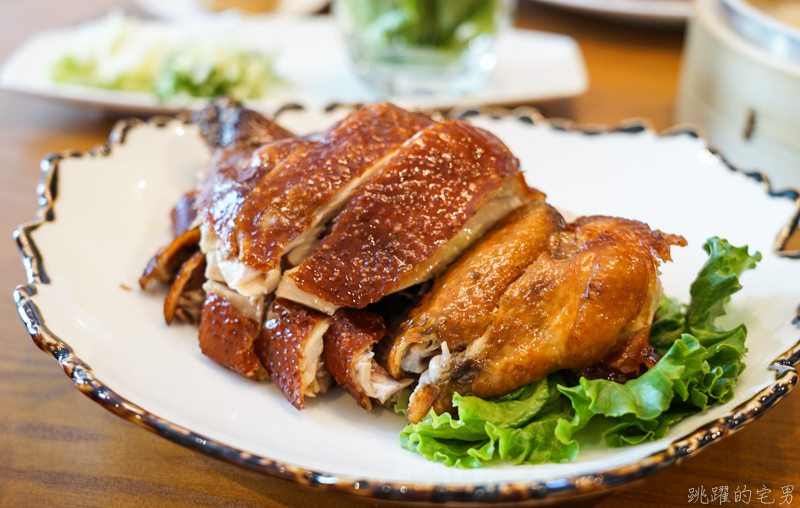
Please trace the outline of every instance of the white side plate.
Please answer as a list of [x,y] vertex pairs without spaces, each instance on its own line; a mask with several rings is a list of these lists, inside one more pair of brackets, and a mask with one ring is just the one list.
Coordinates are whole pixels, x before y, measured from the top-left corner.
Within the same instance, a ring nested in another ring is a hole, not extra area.
[[[286,83],[273,90],[264,98],[248,102],[249,107],[263,111],[273,111],[285,103],[298,103],[320,108],[332,103],[365,103],[388,99],[407,108],[449,108],[462,105],[523,103],[534,101],[568,97],[583,93],[589,85],[580,49],[573,39],[565,36],[525,30],[511,29],[503,34],[497,44],[498,62],[487,89],[469,96],[442,96],[384,97],[369,86],[355,73],[344,39],[335,23],[328,17],[300,18],[272,18],[246,19],[212,28],[207,24],[193,31],[223,38],[235,46],[273,52],[277,55],[275,69]],[[0,87],[21,93],[142,114],[173,112],[179,109],[203,107],[204,99],[175,98],[161,103],[154,94],[128,92],[57,83],[50,78],[50,65],[66,48],[75,28],[68,28],[42,32],[29,39],[8,58],[0,69]]]

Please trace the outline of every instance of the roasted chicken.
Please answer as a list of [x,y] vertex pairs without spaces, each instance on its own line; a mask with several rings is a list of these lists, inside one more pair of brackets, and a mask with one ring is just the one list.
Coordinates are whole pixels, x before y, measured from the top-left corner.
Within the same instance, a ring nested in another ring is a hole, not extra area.
[[261,322],[264,311],[264,296],[246,297],[232,291],[224,285],[208,280],[204,285],[206,297],[203,307],[199,331],[200,349],[204,354],[220,364],[254,379],[264,379],[268,374],[259,360],[255,348],[261,333]]
[[330,376],[324,368],[322,359],[323,347],[323,337],[329,326],[328,316],[289,301],[277,299],[271,305],[256,348],[257,354],[267,369],[272,379],[292,404],[298,409],[305,409],[305,397],[313,397],[318,393],[325,393],[331,384]]
[[584,376],[622,381],[638,376],[660,359],[648,344],[650,326],[661,294],[657,266],[670,258],[670,246],[686,244],[682,237],[664,234],[639,222],[609,217],[583,217],[568,225],[543,194],[527,185],[512,154],[497,137],[462,120],[441,122],[388,104],[367,105],[325,131],[297,138],[276,124],[230,100],[218,100],[195,117],[213,156],[195,189],[182,196],[172,212],[174,242],[154,257],[139,282],[143,288],[171,284],[163,309],[166,321],[199,322],[200,349],[211,359],[254,380],[271,378],[296,409],[304,409],[308,398],[325,392],[335,380],[365,409],[388,402],[405,387],[415,383],[408,418],[416,423],[432,409],[439,413],[451,411],[453,393],[497,397],[565,368]]
[[[206,225],[201,246],[209,255],[209,277],[221,280],[244,295],[271,294],[277,286],[281,276],[281,259],[295,249],[304,254],[310,252],[328,221],[336,215],[363,183],[381,168],[387,159],[397,148],[432,121],[425,116],[408,112],[389,104],[380,104],[366,107],[349,116],[327,131],[298,140],[280,142],[265,146],[253,160],[257,165],[247,184],[230,188],[214,182],[205,182],[204,186],[213,184],[213,189],[201,189],[201,197],[211,193],[213,198],[200,200],[200,210]],[[298,263],[304,258],[302,254],[293,260]]]

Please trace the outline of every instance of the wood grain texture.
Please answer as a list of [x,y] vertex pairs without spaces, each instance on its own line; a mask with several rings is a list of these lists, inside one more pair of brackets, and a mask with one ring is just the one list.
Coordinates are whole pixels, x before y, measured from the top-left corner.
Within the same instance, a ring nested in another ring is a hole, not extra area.
[[[227,507],[376,506],[372,502],[331,495],[274,480],[184,449],[117,418],[79,393],[50,357],[40,352],[31,342],[21,324],[9,294],[25,278],[11,233],[18,223],[33,218],[39,160],[49,152],[69,148],[85,150],[105,141],[114,119],[91,109],[61,105],[0,92],[0,227],[8,239],[0,246],[0,293],[7,295],[0,302],[0,507]],[[590,91],[583,97],[539,105],[548,116],[566,117],[582,123],[614,123],[630,117],[648,117],[659,128],[670,126],[683,34],[619,25],[536,6],[524,0],[517,19],[522,26],[573,35],[585,54],[591,82]],[[704,452],[633,487],[571,506],[619,507],[672,506],[687,503],[688,488],[728,486],[731,493],[744,484],[754,490],[766,484],[779,507],[781,486],[794,485],[798,491],[791,506],[800,506],[800,395],[794,392],[761,419]],[[113,1],[0,0],[0,59],[4,57],[26,37],[40,29],[71,24],[103,13]],[[137,12],[128,4],[121,4],[130,12]]]

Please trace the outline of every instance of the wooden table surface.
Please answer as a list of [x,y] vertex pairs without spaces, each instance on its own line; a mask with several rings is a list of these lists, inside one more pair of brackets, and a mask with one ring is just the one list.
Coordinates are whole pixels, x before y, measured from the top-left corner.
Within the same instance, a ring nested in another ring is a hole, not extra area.
[[[35,189],[39,176],[38,161],[49,152],[64,149],[88,149],[105,141],[114,120],[95,110],[48,102],[0,92],[0,228],[7,237],[0,250],[0,303],[0,507],[121,506],[141,507],[374,506],[371,502],[322,493],[268,478],[184,449],[112,415],[79,393],[51,357],[36,349],[22,326],[10,297],[13,288],[24,281],[24,274],[11,233],[18,223],[31,219],[36,211]],[[523,0],[517,19],[520,26],[568,34],[577,39],[584,53],[590,77],[590,91],[582,97],[540,105],[546,115],[563,117],[582,122],[611,124],[630,117],[648,117],[659,128],[670,126],[684,33],[625,26],[536,6]],[[582,503],[591,506],[670,506],[687,503],[690,488],[704,488],[709,495],[713,487],[728,486],[732,506],[736,488],[746,485],[754,490],[752,504],[759,504],[755,488],[768,487],[776,507],[784,500],[780,488],[793,485],[799,489],[791,505],[800,507],[800,393],[792,393],[761,419],[704,452],[633,487]],[[103,14],[111,3],[120,3],[129,12],[139,14],[130,3],[97,0],[0,0],[0,58],[5,58],[13,48],[39,29],[71,24]]]

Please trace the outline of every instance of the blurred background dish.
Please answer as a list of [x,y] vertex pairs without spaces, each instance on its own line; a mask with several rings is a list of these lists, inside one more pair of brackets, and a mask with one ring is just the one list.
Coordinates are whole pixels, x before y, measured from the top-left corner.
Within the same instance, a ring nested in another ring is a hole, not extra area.
[[390,95],[429,94],[459,94],[477,91],[484,87],[497,62],[494,48],[497,37],[509,24],[515,0],[421,0],[401,2],[390,0],[336,0],[335,9],[353,57],[356,71],[380,91]]
[[650,26],[677,27],[683,26],[692,14],[691,0],[526,0],[532,2],[546,4],[569,9],[574,11],[630,24],[642,24]]
[[779,21],[800,29],[800,1],[796,0],[749,0],[751,4],[771,17]]
[[740,0],[697,0],[695,18],[690,22],[675,115],[677,121],[692,123],[703,127],[712,145],[723,151],[730,162],[745,169],[761,169],[768,175],[774,187],[800,186],[800,53],[800,30]]
[[329,4],[330,0],[135,0],[136,4],[147,13],[157,18],[172,20],[178,20],[203,16],[219,16],[221,12],[228,14],[233,13],[249,15],[271,15],[276,14],[299,15],[314,14],[322,10]]
[[[571,37],[528,30],[510,29],[499,37],[496,46],[497,64],[485,88],[469,94],[445,93],[426,95],[387,95],[371,87],[356,73],[344,40],[336,23],[327,17],[297,18],[258,17],[217,24],[211,23],[178,26],[146,21],[137,22],[137,26],[146,32],[167,30],[167,35],[178,40],[203,41],[202,49],[212,43],[211,55],[220,49],[240,59],[243,54],[254,52],[270,56],[269,74],[270,86],[258,97],[247,101],[249,106],[264,111],[272,111],[287,103],[298,103],[312,107],[323,107],[331,103],[363,103],[387,99],[409,108],[446,108],[487,104],[507,104],[568,97],[583,93],[589,84],[580,49]],[[80,30],[72,27],[42,32],[29,39],[10,56],[0,69],[0,87],[21,93],[92,105],[113,110],[143,114],[175,111],[182,108],[199,108],[206,100],[183,93],[161,95],[135,88],[112,89],[95,86],[54,81],[53,67],[73,45]],[[212,74],[209,69],[189,64],[209,60],[203,56],[175,68],[189,78],[194,72]],[[135,59],[126,53],[120,62],[115,61],[106,66],[111,69],[132,64]],[[151,40],[158,37],[137,37],[136,52],[142,53],[143,39]],[[219,64],[218,68],[225,72],[236,72],[236,66]],[[170,79],[173,84],[185,83],[185,79]],[[259,64],[258,68],[265,73],[266,64]],[[213,41],[220,41],[219,49],[213,46]],[[203,95],[199,87],[194,95]],[[96,50],[94,42],[88,45]],[[151,62],[149,57],[140,60]]]

